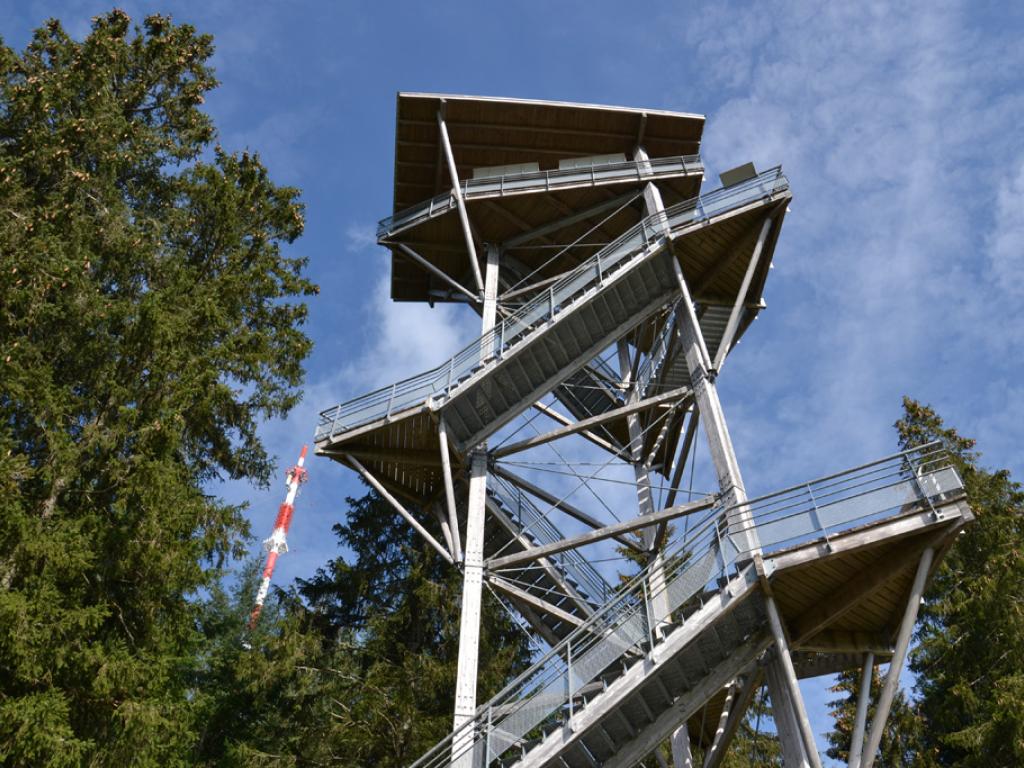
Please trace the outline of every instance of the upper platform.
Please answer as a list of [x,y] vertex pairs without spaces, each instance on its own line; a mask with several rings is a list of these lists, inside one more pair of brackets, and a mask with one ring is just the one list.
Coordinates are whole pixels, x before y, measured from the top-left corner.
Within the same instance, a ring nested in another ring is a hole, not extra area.
[[[402,242],[444,273],[464,284],[470,284],[464,236],[457,215],[440,123],[443,118],[459,180],[478,242],[499,244],[529,272],[551,257],[550,245],[577,241],[594,242],[593,247],[581,243],[546,271],[562,273],[635,224],[642,217],[642,205],[629,193],[655,178],[668,205],[694,197],[699,192],[703,171],[698,155],[704,120],[703,115],[559,102],[435,94],[399,93],[397,97],[394,199],[393,215],[382,221],[377,234],[382,244],[392,248],[392,299],[439,302],[452,298],[446,287],[396,247]],[[593,211],[592,215],[566,220],[567,213]],[[527,242],[515,242],[541,229],[546,231]]]

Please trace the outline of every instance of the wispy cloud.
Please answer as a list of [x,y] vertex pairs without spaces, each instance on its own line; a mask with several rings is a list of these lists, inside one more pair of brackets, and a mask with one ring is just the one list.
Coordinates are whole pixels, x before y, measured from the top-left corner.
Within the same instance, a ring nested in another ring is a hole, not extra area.
[[360,223],[350,223],[345,229],[344,234],[346,245],[346,249],[350,252],[357,252],[366,250],[376,245],[376,238],[375,229],[372,225]]
[[[979,35],[968,4],[933,4],[924,8],[781,2],[764,14],[729,3],[710,6],[680,34],[697,51],[702,70],[710,73],[703,92],[720,103],[709,114],[704,146],[710,167],[723,168],[752,158],[760,168],[783,162],[794,188],[793,212],[787,219],[767,294],[769,307],[722,380],[730,392],[730,419],[756,474],[773,486],[779,476],[804,474],[830,453],[837,464],[890,449],[900,393],[931,399],[967,428],[975,416],[950,385],[966,380],[958,364],[971,360],[989,375],[1009,375],[978,358],[991,348],[993,324],[1018,318],[1009,304],[992,306],[993,282],[1021,291],[1024,174],[1018,161],[1006,174],[1005,157],[1020,158],[1020,132],[1007,132],[1008,117],[1021,103],[1019,89],[1005,89],[1006,72],[1024,65],[1024,57],[1010,35]],[[787,445],[781,456],[771,446]],[[770,468],[760,457],[773,456]]]

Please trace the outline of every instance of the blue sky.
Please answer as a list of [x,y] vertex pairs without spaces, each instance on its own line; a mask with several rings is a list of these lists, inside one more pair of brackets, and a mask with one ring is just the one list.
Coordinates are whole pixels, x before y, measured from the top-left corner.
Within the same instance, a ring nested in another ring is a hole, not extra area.
[[[433,365],[473,336],[474,322],[455,309],[390,305],[386,291],[387,259],[373,241],[374,222],[390,212],[395,91],[416,90],[581,101],[678,110],[707,114],[703,155],[712,173],[752,159],[760,169],[782,163],[795,193],[766,290],[767,307],[733,356],[721,380],[722,398],[750,493],[758,494],[891,452],[903,393],[928,402],[963,433],[977,438],[986,463],[1022,474],[1021,443],[1024,412],[1024,91],[1019,84],[1024,65],[1024,6],[1007,2],[831,3],[780,1],[769,4],[558,2],[398,3],[208,2],[123,3],[134,19],[159,9],[216,36],[219,88],[207,101],[226,148],[258,150],[277,181],[302,187],[309,226],[293,250],[310,258],[310,273],[323,290],[312,304],[308,330],[315,342],[305,400],[287,421],[265,425],[264,438],[284,466],[310,438],[319,409]],[[308,575],[336,553],[329,527],[343,514],[345,495],[362,493],[351,472],[314,458],[277,581]],[[107,3],[3,0],[0,27],[6,43],[21,48],[44,17],[57,16],[78,36]],[[255,533],[264,536],[284,492],[283,482],[268,494],[225,484],[224,496],[251,499]],[[820,686],[808,693],[817,731],[825,729]]]

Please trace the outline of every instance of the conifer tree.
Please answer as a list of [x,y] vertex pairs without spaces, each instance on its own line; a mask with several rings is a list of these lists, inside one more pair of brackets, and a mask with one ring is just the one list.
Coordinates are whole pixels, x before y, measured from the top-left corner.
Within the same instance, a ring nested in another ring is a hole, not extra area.
[[0,558],[0,762],[6,765],[181,765],[197,737],[191,688],[201,648],[196,595],[219,578],[218,566],[238,551],[246,530],[240,508],[218,501],[207,490],[222,476],[266,482],[272,465],[255,431],[264,418],[283,414],[295,404],[309,342],[300,329],[306,311],[301,297],[316,290],[302,275],[303,261],[281,252],[304,228],[297,190],[275,185],[255,155],[231,155],[215,145],[215,128],[200,106],[216,83],[209,65],[212,39],[162,16],[151,16],[136,28],[122,11],[97,17],[84,41],[71,39],[56,20],[45,23],[22,53],[0,44]]
[[904,415],[896,424],[903,449],[939,439],[949,452],[965,486],[968,500],[977,520],[965,529],[945,558],[924,598],[916,634],[917,644],[911,655],[911,669],[915,672],[921,713],[925,720],[924,745],[939,765],[967,768],[995,766],[999,768],[1024,765],[1024,543],[1024,493],[1006,470],[991,471],[981,467],[973,442],[946,425],[933,409],[908,398],[904,399]]
[[[335,558],[310,579],[299,583],[299,593],[309,604],[322,634],[348,646],[345,651],[354,662],[364,694],[348,716],[359,718],[359,730],[368,735],[363,744],[351,753],[349,766],[401,766],[409,764],[451,731],[458,650],[461,574],[438,556],[386,502],[373,492],[359,499],[350,499],[347,519],[334,528],[342,550],[352,554]],[[485,702],[530,663],[531,651],[524,631],[513,623],[494,600],[483,600],[476,700]]]
[[[922,740],[923,721],[919,712],[903,691],[898,691],[892,702],[890,712],[883,731],[878,754],[874,764],[878,768],[928,768],[934,765]],[[848,670],[838,674],[835,684],[829,689],[840,696],[830,702],[835,727],[826,735],[830,745],[826,755],[847,764],[851,745],[851,739],[861,678],[861,670]],[[882,680],[878,666],[874,666],[872,673],[867,722],[869,729],[874,717],[876,704],[882,688]]]
[[[876,765],[1008,768],[1024,764],[1024,614],[1020,607],[1024,598],[1024,494],[1006,470],[992,471],[982,468],[974,442],[946,425],[932,408],[904,397],[904,415],[895,424],[902,450],[939,440],[963,481],[970,506],[977,519],[963,531],[940,565],[924,597],[909,663],[916,680],[912,700],[901,693],[894,703]],[[859,673],[851,671],[840,676],[834,691],[847,694],[833,702],[835,726],[829,736],[831,757],[842,758],[848,753]],[[872,703],[878,697],[878,674],[872,688]]]

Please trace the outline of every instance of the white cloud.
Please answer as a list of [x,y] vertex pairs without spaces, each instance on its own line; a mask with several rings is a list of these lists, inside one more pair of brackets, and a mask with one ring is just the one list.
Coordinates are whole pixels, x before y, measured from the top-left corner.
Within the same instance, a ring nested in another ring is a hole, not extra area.
[[350,252],[356,252],[368,249],[376,245],[377,241],[375,228],[371,225],[360,223],[350,223],[345,229],[344,234],[346,242],[346,249]]
[[1009,178],[1004,179],[999,186],[996,202],[995,222],[987,242],[988,255],[991,265],[994,287],[1018,299],[1024,296],[1024,157],[1010,171]]
[[[1006,130],[1020,101],[1017,89],[1005,88],[1005,72],[1024,65],[1024,57],[1010,35],[977,35],[969,4],[931,4],[925,7],[782,2],[763,12],[726,3],[708,7],[679,34],[696,50],[700,71],[710,73],[703,93],[720,104],[709,112],[703,148],[710,167],[723,168],[751,159],[761,168],[783,162],[794,189],[793,213],[787,218],[767,293],[769,307],[723,376],[730,422],[757,488],[769,489],[783,476],[815,473],[892,449],[891,428],[902,393],[933,399],[952,424],[972,417],[954,391],[967,381],[965,362],[987,377],[1010,375],[990,365],[994,323],[1012,328],[1016,310],[990,302],[993,281],[1021,292],[1024,171],[1014,165],[1008,179],[999,157],[1019,157],[1020,133]],[[996,197],[995,226],[987,242],[991,266],[985,264],[980,248],[993,214],[986,202]],[[687,109],[692,93],[673,95],[674,106]]]

